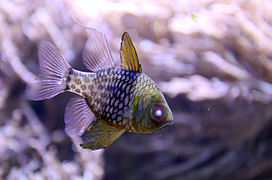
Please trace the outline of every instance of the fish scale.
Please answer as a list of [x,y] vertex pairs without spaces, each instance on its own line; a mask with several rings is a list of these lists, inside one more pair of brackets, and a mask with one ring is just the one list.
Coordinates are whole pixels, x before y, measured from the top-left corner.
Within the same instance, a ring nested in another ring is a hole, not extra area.
[[[128,125],[128,121],[124,121],[124,114],[128,109],[130,105],[131,99],[140,94],[144,91],[154,91],[159,89],[156,86],[149,83],[152,80],[146,76],[142,76],[139,72],[134,71],[130,71],[119,68],[111,68],[109,69],[101,70],[95,73],[88,73],[82,72],[72,69],[71,70],[67,77],[67,85],[66,89],[71,92],[75,93],[82,96],[87,99],[88,104],[91,110],[95,113],[97,118],[105,119],[114,125],[120,128],[125,128],[127,131],[132,132],[139,128],[136,123],[131,123]],[[91,87],[91,88],[84,90],[79,86],[85,81],[86,85]],[[147,86],[148,83],[151,86]]]
[[[66,89],[71,92],[75,93],[82,96],[87,99],[88,104],[93,112],[102,119],[107,119],[111,123],[120,127],[125,128],[129,128],[126,130],[130,130],[133,128],[126,126],[126,123],[122,123],[123,119],[124,112],[129,108],[129,103],[133,97],[134,91],[136,87],[137,78],[140,76],[140,73],[129,71],[119,68],[112,68],[110,69],[101,70],[95,73],[85,73],[72,69],[71,70],[67,77],[67,85]],[[92,87],[88,89],[82,89],[80,85],[84,82],[86,86]],[[143,78],[139,78],[140,81]],[[88,80],[85,79],[88,78]]]
[[68,91],[78,95],[69,100],[65,109],[64,122],[65,120],[65,131],[70,135],[77,135],[82,137],[83,143],[79,144],[84,148],[95,150],[107,147],[124,132],[151,133],[155,132],[172,123],[173,119],[172,113],[162,93],[154,81],[142,72],[142,67],[138,59],[136,51],[128,34],[123,33],[120,51],[121,67],[115,67],[104,35],[94,29],[88,28],[90,34],[85,46],[82,56],[84,64],[91,72],[83,72],[73,69],[53,45],[48,42],[42,42],[39,48],[39,58],[41,74],[40,79],[29,88],[28,96],[34,100],[39,100],[48,99],[66,91]]

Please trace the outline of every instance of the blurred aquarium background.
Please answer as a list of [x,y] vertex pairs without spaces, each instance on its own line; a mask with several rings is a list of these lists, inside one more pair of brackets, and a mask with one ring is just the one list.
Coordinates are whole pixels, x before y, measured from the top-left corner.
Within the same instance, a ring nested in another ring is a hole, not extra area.
[[[272,30],[272,4],[270,0],[168,0],[147,0],[143,1],[131,0],[103,0],[97,1],[71,0],[0,0],[0,179],[36,179],[92,179],[96,180],[143,179],[183,179],[187,180],[204,179],[272,179]],[[47,40],[54,43],[73,67],[80,70],[86,70],[81,60],[81,52],[89,34],[86,30],[71,20],[73,18],[87,26],[92,27],[106,34],[116,65],[120,64],[119,51],[122,33],[126,31],[130,33],[143,67],[143,72],[157,82],[163,91],[174,114],[174,125],[154,134],[132,134],[126,133],[122,136],[107,149],[98,151],[84,150],[79,147],[79,139],[72,139],[64,133],[64,111],[71,94],[66,93],[49,100],[36,102],[28,101],[25,94],[26,84],[33,81],[39,72],[37,49],[40,41]]]

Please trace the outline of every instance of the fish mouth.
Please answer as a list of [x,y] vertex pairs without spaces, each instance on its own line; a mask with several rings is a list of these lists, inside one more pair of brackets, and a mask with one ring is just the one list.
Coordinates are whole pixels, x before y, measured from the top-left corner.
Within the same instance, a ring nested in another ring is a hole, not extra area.
[[166,122],[167,125],[172,125],[174,123],[172,119],[171,122],[170,120],[167,124]]
[[172,125],[173,124],[173,120],[170,121],[164,124],[158,128],[156,129],[159,130],[169,125]]

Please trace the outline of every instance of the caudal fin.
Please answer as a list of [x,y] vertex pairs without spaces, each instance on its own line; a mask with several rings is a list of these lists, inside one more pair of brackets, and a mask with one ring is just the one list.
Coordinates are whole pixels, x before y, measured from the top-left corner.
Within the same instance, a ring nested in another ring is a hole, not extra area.
[[40,74],[39,79],[38,81],[33,83],[34,84],[30,84],[27,90],[27,96],[32,100],[42,100],[51,98],[63,92],[66,86],[65,77],[67,75],[68,71],[71,67],[70,66],[63,57],[54,45],[49,42],[45,41],[42,41],[39,47],[38,53],[39,55]]

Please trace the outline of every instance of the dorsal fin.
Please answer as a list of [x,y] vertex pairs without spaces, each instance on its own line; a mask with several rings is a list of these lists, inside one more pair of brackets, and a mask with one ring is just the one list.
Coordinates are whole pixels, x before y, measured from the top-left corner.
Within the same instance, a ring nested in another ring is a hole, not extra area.
[[122,36],[121,48],[120,48],[121,66],[122,68],[133,71],[137,71],[142,72],[142,68],[140,63],[139,62],[137,54],[133,44],[129,35],[127,32],[124,32]]
[[90,34],[84,48],[82,56],[85,66],[90,70],[95,72],[101,69],[106,69],[114,66],[113,60],[105,35],[100,32],[99,32],[92,28],[87,28]]

